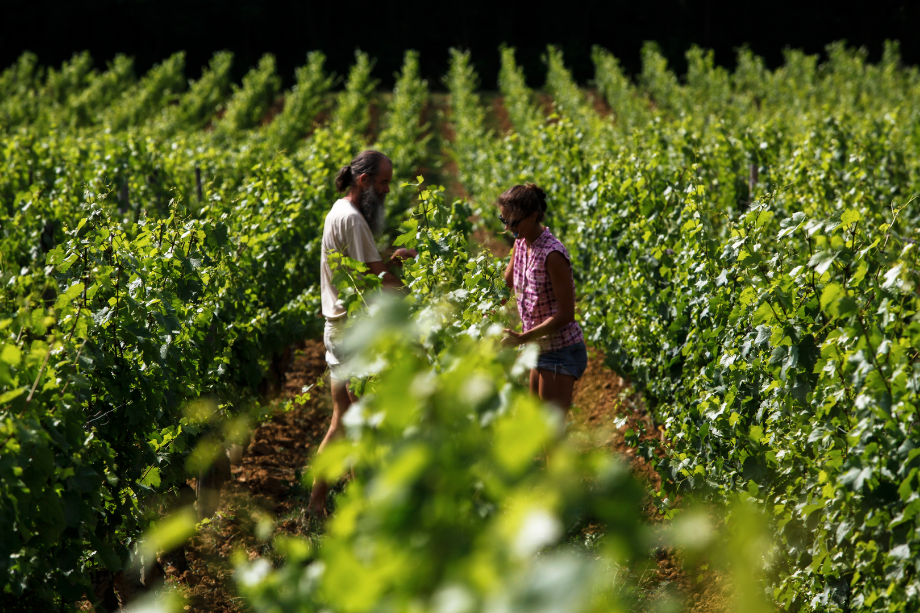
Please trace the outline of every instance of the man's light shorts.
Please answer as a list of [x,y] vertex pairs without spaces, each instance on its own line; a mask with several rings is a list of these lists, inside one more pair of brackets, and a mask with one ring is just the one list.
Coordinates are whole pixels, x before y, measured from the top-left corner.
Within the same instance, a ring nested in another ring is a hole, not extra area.
[[324,343],[326,350],[326,360],[331,372],[331,378],[340,381],[347,381],[349,378],[349,374],[345,365],[350,356],[346,352],[344,346],[344,334],[347,317],[344,316],[336,319],[326,319],[324,331]]

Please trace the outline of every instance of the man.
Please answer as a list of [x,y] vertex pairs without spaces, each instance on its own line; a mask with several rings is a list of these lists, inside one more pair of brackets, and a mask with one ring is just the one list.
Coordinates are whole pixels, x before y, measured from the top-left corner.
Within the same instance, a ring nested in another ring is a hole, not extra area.
[[[377,151],[368,150],[361,153],[339,171],[335,183],[338,192],[348,191],[344,197],[335,202],[325,219],[321,255],[321,286],[322,312],[326,320],[324,335],[327,362],[330,368],[333,405],[333,414],[329,429],[319,448],[318,453],[340,432],[342,417],[356,398],[347,386],[348,375],[344,365],[346,358],[342,345],[342,335],[346,319],[346,311],[338,299],[338,292],[332,281],[333,275],[326,255],[331,252],[339,252],[352,259],[366,263],[371,273],[381,275],[384,288],[399,288],[402,282],[388,270],[377,250],[374,238],[382,232],[385,224],[384,203],[393,174],[392,164],[387,156]],[[308,511],[322,518],[326,513],[325,506],[328,484],[320,480],[315,480]],[[391,258],[389,265],[401,265],[402,261],[417,254],[414,250],[398,249]]]

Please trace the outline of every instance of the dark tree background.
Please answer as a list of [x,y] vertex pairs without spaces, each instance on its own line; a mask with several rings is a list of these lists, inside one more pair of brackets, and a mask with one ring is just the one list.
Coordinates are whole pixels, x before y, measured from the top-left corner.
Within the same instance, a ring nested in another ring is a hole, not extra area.
[[186,50],[189,76],[195,78],[214,52],[225,48],[234,52],[237,79],[266,52],[274,53],[286,85],[292,81],[294,68],[304,63],[307,50],[319,49],[327,54],[329,69],[345,75],[358,46],[377,59],[375,74],[388,88],[407,48],[420,50],[423,74],[437,88],[447,68],[447,49],[454,46],[471,50],[485,89],[495,89],[499,61],[498,46],[503,42],[515,47],[532,86],[541,87],[545,71],[540,57],[548,43],[560,45],[576,78],[583,83],[592,78],[591,45],[598,44],[613,52],[631,74],[638,71],[642,41],[656,40],[677,72],[685,70],[684,52],[693,44],[715,50],[717,62],[732,68],[737,47],[746,44],[774,67],[782,63],[782,49],[790,47],[821,54],[829,42],[844,39],[851,45],[866,47],[873,62],[881,56],[884,39],[899,39],[905,63],[920,62],[920,3],[916,0],[881,0],[850,4],[829,0],[723,1],[707,0],[517,0],[399,1],[189,0],[1,0],[0,5],[0,66],[9,66],[24,50],[34,51],[43,65],[58,65],[76,51],[89,50],[100,68],[118,52],[134,56],[139,74],[175,51]]

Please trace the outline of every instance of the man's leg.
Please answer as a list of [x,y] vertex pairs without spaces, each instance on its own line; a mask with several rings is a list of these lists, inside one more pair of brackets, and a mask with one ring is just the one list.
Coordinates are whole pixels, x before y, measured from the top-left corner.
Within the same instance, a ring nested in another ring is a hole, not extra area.
[[[330,426],[318,450],[317,455],[322,452],[329,442],[338,436],[341,430],[341,421],[344,414],[352,404],[357,399],[348,388],[347,381],[342,381],[335,379],[331,379],[333,407],[333,413]],[[329,485],[324,481],[318,479],[314,481],[309,506],[309,510],[318,515],[326,516],[325,503]]]

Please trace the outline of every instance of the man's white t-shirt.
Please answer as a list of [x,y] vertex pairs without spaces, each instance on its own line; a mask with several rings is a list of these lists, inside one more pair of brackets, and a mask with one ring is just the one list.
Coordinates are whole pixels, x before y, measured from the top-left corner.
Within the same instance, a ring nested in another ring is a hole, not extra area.
[[339,252],[352,259],[367,263],[381,261],[372,233],[365,219],[350,201],[341,198],[335,202],[325,219],[322,242],[321,265],[321,286],[322,314],[328,319],[338,319],[346,314],[344,307],[338,303],[338,292],[332,281],[333,275],[327,259],[327,252]]

